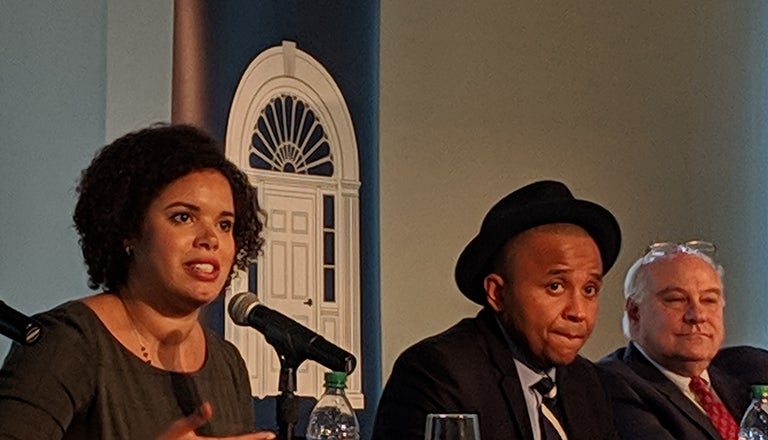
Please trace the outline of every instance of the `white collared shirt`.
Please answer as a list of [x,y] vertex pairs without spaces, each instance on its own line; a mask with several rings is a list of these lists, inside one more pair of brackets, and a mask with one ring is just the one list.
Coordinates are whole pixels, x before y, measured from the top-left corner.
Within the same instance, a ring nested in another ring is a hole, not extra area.
[[[689,386],[691,379],[690,377],[682,376],[667,369],[649,357],[643,348],[634,341],[633,340],[635,346],[643,355],[651,363],[666,377],[678,387],[684,395],[696,405],[702,412],[706,414],[705,410],[698,401],[694,393],[691,391]],[[708,370],[704,370],[700,375],[710,386],[710,391],[720,400],[711,384],[710,378]]]
[[[539,422],[540,417],[540,413],[539,409],[542,403],[542,396],[532,387],[538,382],[547,375],[555,384],[556,391],[556,368],[553,367],[544,372],[537,372],[526,365],[515,357],[514,360],[519,380],[520,381],[531,426],[533,435],[533,440],[542,440],[541,426]],[[506,330],[496,315],[496,321],[508,345],[509,349],[515,352],[515,348],[514,344],[507,334]],[[568,440],[562,432],[563,440]]]
[[[542,398],[540,394],[533,389],[533,385],[542,379],[546,375],[539,372],[534,371],[521,362],[516,359],[514,361],[522,388],[533,434],[533,440],[541,440],[542,435],[540,431],[539,419],[540,415],[539,408],[542,402]],[[556,368],[552,368],[545,373],[555,382]]]

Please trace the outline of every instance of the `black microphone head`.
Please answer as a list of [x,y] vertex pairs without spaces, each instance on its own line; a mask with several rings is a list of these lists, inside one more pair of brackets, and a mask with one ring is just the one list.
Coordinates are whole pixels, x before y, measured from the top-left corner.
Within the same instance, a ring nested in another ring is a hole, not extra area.
[[256,294],[249,292],[242,292],[233,296],[230,301],[228,307],[228,311],[231,318],[237,325],[248,326],[248,316],[252,309],[260,303]]
[[28,345],[32,345],[40,338],[42,330],[41,324],[35,319],[24,314],[10,307],[0,299],[0,335],[4,335],[21,344]]

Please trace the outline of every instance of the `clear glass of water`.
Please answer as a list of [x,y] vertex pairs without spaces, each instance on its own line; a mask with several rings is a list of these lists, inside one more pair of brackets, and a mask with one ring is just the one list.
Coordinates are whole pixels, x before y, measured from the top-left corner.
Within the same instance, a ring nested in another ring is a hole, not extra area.
[[425,440],[480,440],[478,416],[475,414],[428,414],[426,422]]

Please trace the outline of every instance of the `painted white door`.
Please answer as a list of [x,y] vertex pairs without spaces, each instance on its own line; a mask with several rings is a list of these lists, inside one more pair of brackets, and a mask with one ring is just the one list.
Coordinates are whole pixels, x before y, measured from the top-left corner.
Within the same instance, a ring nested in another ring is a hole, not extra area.
[[[311,329],[317,328],[315,307],[318,299],[318,253],[317,249],[318,237],[316,196],[314,192],[273,188],[265,188],[263,206],[267,213],[267,233],[262,276],[264,290],[259,292],[259,297],[265,305],[290,317]],[[297,376],[298,395],[313,395],[317,387],[317,367],[313,361],[305,361],[299,369]],[[266,361],[265,370],[268,390],[278,390],[280,363],[275,351],[271,346],[265,343],[262,347],[264,352],[261,358]]]
[[[361,353],[359,199],[360,182],[357,143],[351,118],[345,99],[334,79],[318,60],[296,47],[295,42],[285,41],[280,45],[267,49],[253,60],[241,77],[230,108],[225,145],[226,156],[249,175],[252,184],[258,188],[261,206],[267,213],[276,212],[268,220],[265,249],[258,261],[256,289],[263,303],[306,324],[329,340],[357,356],[358,366],[347,382],[347,394],[355,409],[363,408]],[[273,349],[265,343],[262,336],[251,329],[238,327],[228,320],[225,324],[225,336],[236,344],[247,363],[253,394],[259,397],[276,394],[280,368]],[[297,381],[301,395],[321,396],[323,368],[311,362],[306,362]],[[335,222],[331,230],[324,230],[322,202],[324,196],[332,196]],[[233,282],[233,293],[252,287],[247,276]],[[298,228],[291,232],[292,225],[300,225],[304,213],[310,218],[305,232]],[[277,216],[283,221],[282,231],[270,232]],[[322,257],[333,251],[336,260],[327,265]],[[311,298],[311,308],[303,303]]]

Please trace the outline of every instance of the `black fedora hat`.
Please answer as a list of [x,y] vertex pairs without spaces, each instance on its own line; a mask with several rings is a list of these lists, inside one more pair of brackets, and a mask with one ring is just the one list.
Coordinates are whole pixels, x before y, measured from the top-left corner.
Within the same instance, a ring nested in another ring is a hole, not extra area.
[[492,261],[498,251],[505,243],[518,234],[528,229],[541,225],[557,223],[570,223],[584,228],[595,241],[600,251],[604,273],[608,272],[618,256],[621,240],[620,226],[614,217],[606,208],[589,201],[576,199],[564,183],[553,181],[538,181],[523,187],[511,193],[495,204],[485,216],[479,232],[464,249],[458,259],[455,271],[456,282],[461,292],[472,301],[481,305],[486,304],[483,280],[492,270]]

